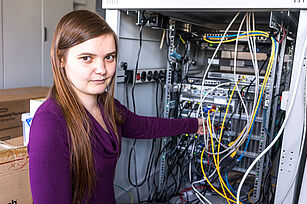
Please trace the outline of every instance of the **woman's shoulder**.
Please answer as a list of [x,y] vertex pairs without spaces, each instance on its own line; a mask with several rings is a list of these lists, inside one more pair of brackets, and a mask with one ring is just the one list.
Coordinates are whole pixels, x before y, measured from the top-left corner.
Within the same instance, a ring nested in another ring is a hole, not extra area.
[[62,111],[61,110],[59,106],[54,97],[48,97],[50,98],[46,98],[48,99],[42,103],[36,112],[36,114],[38,114],[42,112],[49,112],[54,114],[58,114]]
[[35,120],[39,118],[45,118],[49,120],[49,122],[55,122],[55,120],[58,122],[65,121],[65,120],[60,107],[55,98],[51,97],[50,97],[41,105],[40,106],[35,113],[33,120]]
[[120,111],[126,112],[127,109],[118,99],[114,98],[114,103],[116,108]]
[[45,152],[46,150],[51,151],[55,149],[59,148],[64,151],[68,147],[67,130],[66,123],[64,119],[63,115],[59,106],[55,100],[49,97],[38,109],[35,114],[31,123],[29,139],[28,151],[35,152]]

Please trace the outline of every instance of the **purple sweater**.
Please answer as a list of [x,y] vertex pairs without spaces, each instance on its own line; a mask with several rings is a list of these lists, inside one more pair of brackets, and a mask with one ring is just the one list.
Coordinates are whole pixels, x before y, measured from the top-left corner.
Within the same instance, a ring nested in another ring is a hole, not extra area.
[[[70,173],[70,156],[66,123],[60,108],[53,98],[49,98],[40,107],[37,111],[34,117],[31,125],[30,136],[28,147],[29,160],[30,182],[34,204],[65,204],[72,203],[72,193]],[[110,134],[105,131],[89,112],[89,117],[92,121],[93,125],[93,131],[96,137],[95,145],[92,145],[93,151],[95,169],[97,182],[95,192],[89,203],[93,204],[104,203],[109,204],[116,203],[113,186],[114,177],[117,160],[117,154],[120,154],[121,146],[117,141],[116,136],[109,126],[106,124]],[[139,116],[131,112],[116,100],[116,106],[122,110],[124,114],[124,124],[118,127],[120,143],[121,143],[121,137],[143,139],[149,139],[161,137],[170,136],[186,133],[196,133],[198,126],[197,119],[169,119]],[[101,104],[100,107],[103,116],[103,109]]]

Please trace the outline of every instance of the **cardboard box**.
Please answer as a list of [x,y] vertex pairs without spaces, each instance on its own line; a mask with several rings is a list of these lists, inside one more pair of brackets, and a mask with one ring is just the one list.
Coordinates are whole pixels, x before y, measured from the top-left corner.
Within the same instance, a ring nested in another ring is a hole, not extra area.
[[[251,60],[251,57],[250,52],[237,52],[237,59],[240,60],[240,59],[243,60]],[[233,59],[235,55],[235,52],[233,51],[222,51],[221,54],[221,58]],[[267,54],[265,53],[257,53],[257,60],[262,61],[266,60],[267,56]]]
[[[31,194],[29,178],[29,167],[28,162],[27,147],[23,146],[7,149],[7,145],[1,144],[0,142],[0,187],[1,185],[0,192],[0,203],[7,204],[31,204],[33,203]],[[13,141],[7,140],[8,143],[13,142],[11,143],[19,144],[23,142],[23,137],[17,137]]]
[[50,88],[48,87],[29,87],[27,88],[22,88],[10,89],[0,90],[0,131],[6,129],[16,127],[22,127],[21,114],[30,112],[30,99],[46,97],[48,95]]
[[6,143],[10,145],[17,146],[15,147],[24,146],[23,143],[23,136],[17,136],[19,137],[15,137],[15,138],[4,141]]
[[41,105],[45,102],[47,98],[41,98],[37,99],[31,99],[30,102],[30,116],[33,118],[37,110],[40,106]]
[[21,126],[17,127],[15,127],[2,130],[0,130],[0,140],[7,140],[18,137],[21,135],[23,135],[23,127]]

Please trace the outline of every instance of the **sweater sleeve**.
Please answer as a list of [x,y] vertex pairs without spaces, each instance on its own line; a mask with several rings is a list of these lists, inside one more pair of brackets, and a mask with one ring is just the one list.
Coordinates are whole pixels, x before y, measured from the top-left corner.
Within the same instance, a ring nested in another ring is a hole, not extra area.
[[149,139],[169,136],[173,136],[186,133],[196,133],[198,128],[198,120],[195,118],[173,119],[140,116],[135,114],[128,110],[125,106],[121,105],[117,100],[116,104],[124,115],[124,123],[122,126],[122,135],[123,137],[139,139]]
[[67,143],[67,139],[66,128],[59,122],[58,118],[55,114],[48,111],[44,111],[35,115],[31,125],[28,149],[29,159],[29,167],[30,183],[34,204],[63,204],[72,203],[72,195],[70,173],[70,158],[69,149]]

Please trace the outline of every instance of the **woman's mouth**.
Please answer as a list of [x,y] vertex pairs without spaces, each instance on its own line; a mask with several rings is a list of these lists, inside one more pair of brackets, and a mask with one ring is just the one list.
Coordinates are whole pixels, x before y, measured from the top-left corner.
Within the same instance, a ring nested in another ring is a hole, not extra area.
[[102,80],[92,80],[90,81],[98,85],[102,84],[106,84],[105,83],[106,80],[104,79],[100,79]]

